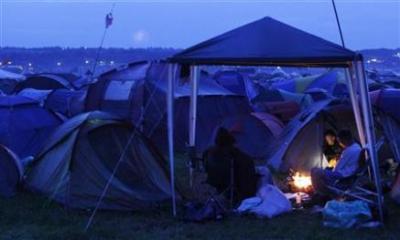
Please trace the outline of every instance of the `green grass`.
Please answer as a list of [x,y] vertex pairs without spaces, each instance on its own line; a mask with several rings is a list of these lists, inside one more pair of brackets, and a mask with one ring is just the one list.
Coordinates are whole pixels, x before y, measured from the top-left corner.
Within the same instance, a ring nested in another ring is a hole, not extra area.
[[342,239],[400,239],[400,208],[392,206],[385,228],[379,229],[359,229],[343,230],[326,228],[322,227],[321,216],[305,212],[294,212],[268,220],[247,216],[248,217],[231,216],[219,222],[210,222],[202,224],[188,223],[172,218],[168,206],[149,211],[133,213],[121,212],[99,212],[96,216],[94,223],[88,232],[84,232],[84,227],[89,217],[89,212],[73,210],[67,210],[55,203],[50,203],[44,198],[27,193],[20,193],[14,199],[0,199],[0,239]]
[[[346,230],[326,228],[322,226],[322,217],[317,214],[312,214],[305,210],[287,214],[271,219],[259,219],[249,216],[230,216],[218,222],[209,222],[201,224],[185,222],[177,218],[173,218],[168,204],[155,209],[139,212],[121,212],[99,211],[96,216],[90,229],[86,233],[84,229],[91,212],[79,210],[68,210],[57,204],[50,202],[44,197],[25,192],[20,192],[12,199],[0,199],[0,239],[125,239],[338,239],[342,240],[349,239],[400,239],[400,207],[389,202],[387,208],[389,208],[386,227],[378,229],[354,229]],[[183,164],[176,167],[181,184],[188,179]]]

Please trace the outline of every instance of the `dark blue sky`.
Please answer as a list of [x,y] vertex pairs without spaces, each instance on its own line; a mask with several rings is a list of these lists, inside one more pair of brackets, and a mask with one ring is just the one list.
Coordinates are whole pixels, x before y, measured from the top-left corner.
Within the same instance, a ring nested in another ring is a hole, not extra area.
[[[113,2],[117,2],[114,12],[114,24],[109,30],[105,43],[105,47],[167,47],[184,48],[223,32],[265,16],[270,16],[284,22],[332,41],[339,43],[339,36],[332,7],[331,0],[263,0],[219,1],[161,0],[137,1],[133,0],[117,1],[66,0],[62,1],[34,0],[0,0],[1,35],[0,40],[2,46],[40,47],[45,46],[94,47],[99,45],[101,35],[104,28],[104,16],[110,9]],[[400,0],[336,0],[337,5],[341,20],[347,46],[353,49],[376,48],[380,47],[391,48],[400,47]]]

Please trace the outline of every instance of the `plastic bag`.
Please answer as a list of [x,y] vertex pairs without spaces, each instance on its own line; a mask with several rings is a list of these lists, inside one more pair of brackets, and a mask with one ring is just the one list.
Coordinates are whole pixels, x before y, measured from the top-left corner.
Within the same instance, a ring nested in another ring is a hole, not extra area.
[[253,198],[248,198],[243,200],[240,205],[236,210],[238,213],[242,213],[246,212],[262,203],[262,199],[259,197],[251,197]]
[[276,187],[272,185],[266,185],[259,189],[258,196],[263,200],[261,204],[251,209],[251,212],[255,214],[260,217],[266,217],[271,218],[284,213],[291,211],[292,207],[290,202],[280,190]]
[[339,228],[349,228],[354,227],[363,223],[373,218],[367,202],[359,201],[360,200],[347,202],[340,201],[332,200],[327,202],[323,210],[324,227],[325,226]]

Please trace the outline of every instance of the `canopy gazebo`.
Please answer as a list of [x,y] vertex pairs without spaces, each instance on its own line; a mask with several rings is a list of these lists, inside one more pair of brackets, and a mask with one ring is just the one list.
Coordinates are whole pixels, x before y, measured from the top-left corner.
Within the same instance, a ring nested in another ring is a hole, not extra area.
[[[189,146],[195,149],[197,101],[197,96],[200,72],[200,67],[206,65],[256,66],[282,66],[305,67],[333,67],[346,69],[346,77],[360,141],[363,147],[367,149],[371,163],[372,173],[377,192],[376,200],[381,219],[383,218],[382,209],[382,195],[378,162],[375,144],[374,124],[368,92],[367,80],[365,74],[364,64],[362,55],[323,39],[268,17],[265,17],[195,45],[169,58],[169,64],[168,119],[169,158],[170,164],[172,189],[174,189],[174,142],[173,129],[174,87],[178,65],[190,66],[191,72],[191,101],[189,115]],[[173,212],[176,213],[175,199],[173,196]]]

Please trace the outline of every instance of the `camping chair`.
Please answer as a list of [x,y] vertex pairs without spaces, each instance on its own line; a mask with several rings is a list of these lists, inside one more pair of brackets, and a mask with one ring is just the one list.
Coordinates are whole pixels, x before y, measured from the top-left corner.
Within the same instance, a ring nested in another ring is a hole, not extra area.
[[[235,177],[233,157],[230,162],[230,176],[229,185],[225,189],[215,192],[208,189],[206,193],[208,196],[207,202],[212,201],[216,202],[218,206],[226,212],[230,211],[224,206],[226,206],[221,199],[228,195],[229,202],[230,206],[229,206],[231,210],[234,204],[235,186],[234,177]],[[198,157],[193,154],[190,154],[190,158],[193,166],[194,166],[195,171],[203,173],[208,175],[206,168],[206,161],[207,151],[200,157]],[[209,177],[207,175],[207,179],[200,183],[203,184],[214,187],[209,181]]]
[[[371,198],[378,198],[378,193],[374,192],[363,187],[362,186],[366,179],[370,181],[370,176],[369,172],[370,162],[368,151],[366,148],[363,148],[360,153],[359,160],[359,168],[353,176],[348,177],[337,180],[331,185],[327,186],[333,196],[338,197],[344,197],[342,198],[348,197],[356,199],[367,202],[367,203],[372,205],[376,205],[375,201],[371,200]],[[378,150],[383,144],[383,139],[380,139],[376,146]]]

